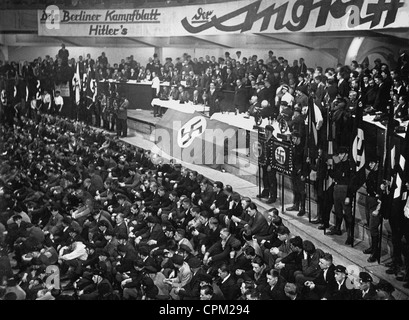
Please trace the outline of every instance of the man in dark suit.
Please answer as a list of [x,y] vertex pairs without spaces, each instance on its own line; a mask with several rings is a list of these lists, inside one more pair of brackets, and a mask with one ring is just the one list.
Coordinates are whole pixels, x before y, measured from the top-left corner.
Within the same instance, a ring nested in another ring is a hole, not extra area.
[[225,77],[223,77],[223,80],[225,84],[225,90],[232,91],[234,90],[236,83],[236,77],[232,72],[231,68],[227,68]]
[[387,111],[387,106],[389,102],[390,98],[390,86],[387,85],[384,81],[383,77],[380,75],[376,75],[374,78],[376,84],[378,89],[377,90],[376,96],[373,107],[376,111],[380,111],[384,113],[388,112]]
[[119,205],[114,208],[113,209],[113,213],[121,213],[125,215],[126,216],[130,215],[130,209],[132,205],[132,204],[126,196],[122,194],[118,194],[116,197],[118,204]]
[[309,299],[316,300],[323,299],[323,298],[327,299],[331,297],[337,286],[335,278],[335,267],[333,264],[333,258],[331,254],[325,253],[319,260],[319,265],[321,269],[320,273],[318,275],[314,280],[305,282],[304,286],[309,289],[306,295]]
[[184,89],[186,88],[182,85],[178,87],[179,93],[178,99],[180,103],[186,103],[190,101],[190,95],[188,91]]
[[237,85],[234,96],[234,106],[236,110],[237,113],[244,113],[248,111],[248,92],[247,90],[240,79],[237,79],[236,82]]
[[352,299],[355,300],[376,300],[377,298],[377,293],[375,288],[373,284],[373,279],[369,273],[365,272],[360,272],[359,275],[359,289],[354,289],[354,291],[352,295]]
[[269,269],[267,272],[267,280],[268,286],[266,286],[261,294],[261,299],[264,300],[287,300],[289,299],[286,295],[284,291],[285,283],[286,285],[286,280],[281,276],[279,271],[274,269]]
[[71,217],[67,216],[64,216],[62,222],[62,226],[60,230],[56,233],[55,233],[53,238],[52,241],[54,248],[58,248],[59,244],[60,246],[64,246],[68,245],[68,242],[70,238],[69,232],[69,228],[71,227],[73,221]]
[[210,184],[206,178],[204,178],[200,183],[200,191],[199,193],[195,193],[193,197],[193,203],[201,208],[201,211],[210,211],[210,207],[213,203],[214,199],[214,194],[212,185]]
[[85,61],[85,72],[86,74],[89,68],[91,68],[92,69],[95,64],[95,60],[91,58],[91,56],[88,52],[87,57]]
[[236,282],[227,265],[226,264],[222,264],[218,269],[218,275],[220,278],[218,282],[219,282],[219,287],[223,294],[225,300],[237,300],[240,294],[240,289]]
[[228,209],[228,205],[227,196],[224,192],[223,189],[223,183],[220,181],[215,181],[213,185],[214,197],[214,201],[212,205],[211,204],[210,209],[217,218],[219,214],[222,210]]
[[230,253],[229,266],[230,269],[232,274],[237,279],[244,273],[250,273],[253,267],[251,263],[251,259],[249,258],[248,257],[242,247],[240,241],[232,246],[233,251]]
[[203,103],[203,98],[198,89],[195,89],[193,92],[192,101],[194,105],[202,105]]
[[204,256],[203,261],[205,265],[209,265],[213,271],[214,271],[223,264],[228,264],[230,257],[230,252],[234,250],[231,248],[240,241],[230,234],[226,227],[220,230],[220,239],[209,248],[207,250]]
[[264,100],[267,100],[270,104],[271,100],[271,95],[270,91],[266,88],[265,84],[266,80],[265,82],[264,80],[257,83],[258,87],[257,94],[258,100],[260,103]]
[[395,106],[394,114],[394,118],[396,119],[400,119],[403,121],[407,121],[409,118],[409,111],[408,102],[408,98],[409,97],[401,95],[403,96],[399,96],[397,106]]
[[378,88],[375,83],[375,80],[371,78],[368,80],[368,84],[364,91],[362,86],[363,94],[364,94],[363,99],[366,108],[367,107],[373,107],[374,103],[376,99]]
[[125,217],[123,213],[120,213],[115,216],[115,221],[116,223],[113,229],[114,233],[118,240],[119,239],[127,239],[128,237],[128,230],[127,226],[125,222]]
[[338,90],[338,94],[339,96],[344,98],[348,98],[349,93],[350,89],[349,82],[349,73],[345,70],[342,69],[338,74],[338,87],[337,85]]
[[268,234],[268,224],[266,219],[263,214],[258,211],[255,203],[250,203],[249,208],[248,206],[247,211],[250,217],[251,217],[247,225],[246,224],[244,228],[246,236],[264,236]]
[[158,189],[158,197],[155,198],[150,205],[152,209],[156,214],[160,208],[167,207],[171,204],[171,199],[170,201],[169,195],[166,191],[166,189],[162,186],[161,185]]
[[148,226],[148,230],[135,239],[135,244],[141,246],[147,246],[151,249],[162,245],[166,242],[166,238],[159,220],[160,219],[156,217],[151,215],[146,218],[146,221]]
[[207,92],[207,99],[206,97],[209,108],[209,116],[213,116],[211,115],[216,112],[220,112],[220,102],[223,100],[224,96],[222,92],[218,89],[216,87],[215,83],[211,82],[209,86],[209,90]]
[[255,236],[256,240],[261,244],[259,245],[264,245],[264,247],[275,246],[276,243],[278,243],[277,228],[281,225],[283,225],[282,218],[278,216],[278,211],[275,207],[273,209],[266,212],[264,212],[264,214],[266,218],[268,226],[268,230],[266,235],[260,236]]
[[240,217],[243,215],[243,208],[241,202],[241,197],[239,193],[235,192],[233,192],[231,196],[231,201],[230,199],[228,209],[224,210],[222,210],[220,215],[219,217],[221,224],[222,224],[229,228],[230,232],[236,235],[238,234],[238,228],[236,228],[234,222],[231,221],[231,216]]

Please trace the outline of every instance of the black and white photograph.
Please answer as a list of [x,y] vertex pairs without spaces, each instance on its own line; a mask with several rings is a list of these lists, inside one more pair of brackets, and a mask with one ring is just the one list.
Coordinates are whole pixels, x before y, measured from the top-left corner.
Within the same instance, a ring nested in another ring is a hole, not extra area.
[[[409,0],[0,0],[0,300],[131,301],[138,309],[128,309],[151,319],[221,317],[265,317],[280,304],[268,301],[315,300],[409,300]],[[67,316],[80,311],[62,306]]]

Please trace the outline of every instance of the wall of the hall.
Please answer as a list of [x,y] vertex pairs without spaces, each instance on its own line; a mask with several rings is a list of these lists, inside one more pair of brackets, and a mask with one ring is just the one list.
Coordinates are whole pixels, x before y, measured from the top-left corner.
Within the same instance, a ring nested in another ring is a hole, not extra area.
[[[268,55],[268,50],[273,50],[277,57],[282,56],[289,60],[290,66],[294,60],[302,57],[305,59],[307,66],[312,67],[320,66],[325,67],[335,66],[338,62],[336,58],[326,53],[315,50],[292,48],[276,50],[273,48],[249,48],[245,49],[239,48],[186,48],[176,47],[170,48],[166,47],[161,49],[161,59],[163,62],[166,57],[170,57],[174,60],[186,53],[190,54],[194,58],[204,57],[207,55],[219,57],[224,57],[224,52],[229,51],[231,56],[236,58],[236,50],[242,51],[242,57],[248,57],[256,54],[259,58],[266,59]],[[85,57],[87,53],[90,53],[92,58],[96,58],[104,51],[110,63],[119,63],[121,59],[131,55],[143,65],[147,63],[149,57],[153,56],[154,52],[154,48],[133,48],[127,47],[121,48],[105,47],[72,47],[68,45],[66,46],[70,53],[70,57],[77,59],[80,54]],[[31,61],[38,57],[44,57],[47,55],[55,56],[60,48],[59,46],[45,47],[32,46],[34,47],[9,47],[9,59],[17,61],[24,60]]]

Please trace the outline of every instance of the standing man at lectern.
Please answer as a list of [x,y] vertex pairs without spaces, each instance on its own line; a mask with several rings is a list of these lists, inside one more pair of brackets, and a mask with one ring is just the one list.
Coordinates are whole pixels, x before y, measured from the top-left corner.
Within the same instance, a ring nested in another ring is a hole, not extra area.
[[208,89],[207,97],[209,109],[209,116],[211,116],[215,113],[220,111],[220,101],[224,98],[223,94],[220,90],[216,88],[215,82],[211,82],[209,86],[209,91]]
[[248,91],[245,87],[240,79],[237,79],[236,82],[237,85],[234,96],[234,106],[237,114],[238,113],[246,113],[248,110]]
[[[152,93],[152,99],[158,98],[160,94],[160,80],[156,72],[154,70],[152,73],[152,83],[151,87]],[[163,115],[161,113],[161,107],[156,105],[153,106],[154,110],[154,117]]]

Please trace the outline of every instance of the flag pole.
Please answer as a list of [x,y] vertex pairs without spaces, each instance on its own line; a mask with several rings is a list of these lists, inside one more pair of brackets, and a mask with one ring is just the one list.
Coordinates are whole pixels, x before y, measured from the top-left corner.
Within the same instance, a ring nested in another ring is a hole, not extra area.
[[[384,157],[382,165],[382,170],[380,170],[383,179],[382,184],[392,179],[392,175],[391,142],[391,138],[393,126],[393,112],[394,108],[388,103],[387,109],[388,115],[388,120],[385,134],[384,147]],[[390,198],[393,194],[389,189],[390,186],[387,183],[383,192],[382,198],[382,202],[379,210],[380,218],[380,223],[379,230],[380,234],[377,246],[375,249],[377,252],[377,261],[379,265],[380,263],[382,247],[382,238],[384,215],[384,210],[390,210],[389,205],[391,203]]]
[[[306,138],[304,146],[304,150],[306,151],[306,159],[310,157],[310,151],[309,142],[311,131],[312,118],[311,116],[312,112],[311,108],[313,108],[313,103],[312,92],[313,91],[309,90],[308,101],[308,110],[307,115],[308,119],[307,128]],[[311,203],[310,182],[310,170],[308,170],[307,184],[308,184],[307,189],[308,187],[308,220],[310,224],[311,222]]]
[[365,153],[365,136],[362,125],[363,119],[363,104],[359,96],[357,103],[355,117],[355,121],[354,132],[355,136],[352,142],[352,156],[355,162],[355,176],[353,177],[354,187],[355,188],[352,200],[354,202],[350,205],[353,205],[352,212],[352,219],[348,237],[350,237],[351,241],[351,247],[355,246],[354,245],[355,226],[356,216],[356,211],[357,193],[359,188],[364,184],[365,176],[365,164],[366,160]]
[[[324,236],[326,233],[326,229],[325,225],[324,216],[323,215],[326,210],[328,204],[328,200],[329,200],[327,195],[329,186],[328,175],[329,177],[329,165],[328,160],[331,159],[331,165],[332,163],[332,134],[330,130],[332,130],[331,125],[331,115],[330,108],[331,106],[329,102],[329,96],[327,92],[325,99],[326,111],[327,115],[326,119],[327,139],[328,144],[327,145],[327,156],[326,155],[327,161],[327,166],[325,174],[324,187],[324,202],[321,213],[324,227],[323,230]],[[329,155],[331,158],[328,157]],[[331,141],[330,139],[331,136]],[[328,220],[329,222],[329,217]]]
[[353,199],[353,213],[352,218],[351,231],[350,229],[351,234],[351,236],[350,234],[352,240],[351,242],[351,246],[353,249],[354,245],[354,228],[355,224],[356,210],[356,194],[355,192]]
[[281,199],[282,209],[282,213],[285,213],[284,206],[284,175],[285,174],[281,173]]

